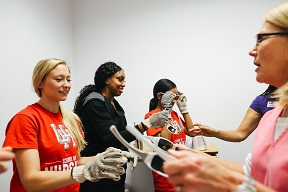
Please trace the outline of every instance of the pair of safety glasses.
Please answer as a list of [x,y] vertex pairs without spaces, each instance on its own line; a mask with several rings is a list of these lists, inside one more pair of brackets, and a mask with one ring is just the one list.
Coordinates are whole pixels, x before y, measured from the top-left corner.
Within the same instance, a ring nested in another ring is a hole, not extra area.
[[113,124],[110,128],[110,129],[113,134],[123,145],[134,153],[138,155],[148,167],[149,168],[157,173],[162,176],[167,177],[167,174],[164,173],[162,167],[164,162],[167,161],[175,159],[176,158],[170,155],[165,151],[163,150],[170,147],[172,143],[168,144],[168,142],[164,138],[160,139],[163,141],[159,141],[161,140],[155,141],[159,143],[161,142],[160,146],[165,146],[164,149],[157,147],[159,146],[157,145],[159,144],[155,145],[152,140],[146,137],[134,127],[132,126],[128,126],[127,124],[126,128],[130,133],[140,140],[147,146],[153,150],[155,152],[146,152],[136,148],[128,143],[121,135],[118,131],[116,127]]
[[[175,101],[179,99],[181,98],[179,97],[183,94],[181,92],[177,92],[176,96],[174,97],[173,101]],[[161,95],[164,95],[166,93],[160,92]]]
[[171,149],[178,150],[177,146],[176,146],[169,140],[165,138],[161,137],[147,136],[143,136],[148,139],[152,142],[152,143],[160,148],[165,151],[168,151],[166,150]]

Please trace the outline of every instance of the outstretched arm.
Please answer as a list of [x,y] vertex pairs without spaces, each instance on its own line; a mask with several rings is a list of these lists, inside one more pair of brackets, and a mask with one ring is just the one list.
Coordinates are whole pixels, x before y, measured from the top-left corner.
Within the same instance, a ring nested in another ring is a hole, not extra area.
[[[212,160],[210,157],[202,153],[195,153],[190,151],[184,150],[176,151],[172,150],[168,152],[178,159],[169,161],[164,163],[163,168],[164,172],[168,174],[168,181],[181,191],[196,191],[201,192],[216,191],[220,192],[229,191],[233,191],[243,182],[245,178],[244,174],[230,169],[226,167],[222,164],[217,161]],[[257,182],[255,182],[256,191],[262,191],[273,192],[275,191]]]
[[210,137],[214,137],[227,141],[235,142],[239,142],[245,140],[257,127],[261,119],[261,115],[257,112],[252,109],[253,108],[248,108],[247,112],[238,128],[235,130],[222,130],[213,128],[207,125],[205,125],[198,123],[193,124],[194,126],[198,126],[201,130],[201,134],[204,136]]
[[15,149],[15,159],[20,178],[22,183],[24,187],[27,191],[43,191],[54,190],[66,187],[77,182],[83,182],[87,180],[94,182],[104,178],[107,178],[115,180],[119,180],[121,175],[126,172],[122,166],[127,162],[130,155],[128,152],[118,149],[110,147],[105,151],[96,155],[91,158],[81,158],[82,163],[86,163],[84,165],[76,166],[71,170],[55,171],[41,170],[38,150],[34,149]]

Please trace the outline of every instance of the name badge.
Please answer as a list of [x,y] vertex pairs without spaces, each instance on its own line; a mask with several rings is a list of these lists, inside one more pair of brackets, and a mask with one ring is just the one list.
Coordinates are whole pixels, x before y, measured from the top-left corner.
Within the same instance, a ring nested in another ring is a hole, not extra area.
[[267,103],[267,107],[273,108],[276,107],[276,102],[274,101],[268,101]]

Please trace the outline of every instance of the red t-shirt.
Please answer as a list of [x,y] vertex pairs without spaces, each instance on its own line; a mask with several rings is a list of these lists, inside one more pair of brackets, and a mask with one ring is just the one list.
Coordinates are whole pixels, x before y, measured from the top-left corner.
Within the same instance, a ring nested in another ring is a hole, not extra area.
[[[69,170],[73,167],[77,166],[78,160],[78,148],[77,143],[70,132],[64,125],[62,121],[62,116],[60,112],[56,113],[49,112],[37,103],[28,106],[13,117],[8,124],[6,130],[6,137],[3,146],[10,146],[15,149],[37,149],[39,153],[40,167],[40,171],[58,171]],[[10,192],[26,192],[21,182],[15,161],[13,159],[13,174],[10,185]],[[59,192],[74,192],[79,191],[79,183],[77,183],[58,190],[52,190]]]
[[[185,122],[181,119],[175,111],[172,111],[171,114],[172,121],[171,122],[171,126],[177,130],[177,132],[181,132],[178,134],[172,134],[171,132],[171,141],[176,144],[185,144],[186,142],[186,133],[185,135],[186,126]],[[174,189],[173,185],[168,182],[167,178],[164,177],[160,175],[153,171],[152,172],[154,180],[154,186],[155,190],[166,192],[172,192],[175,190]],[[161,132],[163,128],[164,127],[159,127],[157,128],[150,128],[146,131],[147,135],[152,136],[153,136]],[[151,111],[145,115],[145,119],[149,118],[152,114],[159,112],[161,112],[158,110],[153,110]]]

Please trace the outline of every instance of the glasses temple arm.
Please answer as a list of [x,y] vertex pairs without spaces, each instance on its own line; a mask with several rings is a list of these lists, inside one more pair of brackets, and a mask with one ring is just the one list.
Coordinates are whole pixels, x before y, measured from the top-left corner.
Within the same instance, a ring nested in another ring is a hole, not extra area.
[[138,155],[139,155],[139,152],[137,150],[139,149],[137,149],[132,146],[121,136],[116,127],[117,126],[112,125],[110,128],[110,130],[117,139],[127,148],[131,150]]
[[149,147],[155,151],[163,160],[167,161],[176,159],[176,158],[170,155],[161,149],[150,142],[148,141],[147,140],[139,131],[131,126],[128,126],[127,124],[126,128],[129,132],[137,138],[141,140]]

